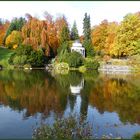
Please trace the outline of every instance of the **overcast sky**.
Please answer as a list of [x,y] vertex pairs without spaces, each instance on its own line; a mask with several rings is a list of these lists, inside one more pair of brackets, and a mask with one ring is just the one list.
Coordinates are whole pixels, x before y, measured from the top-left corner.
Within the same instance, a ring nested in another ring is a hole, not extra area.
[[75,19],[76,21],[79,33],[80,34],[82,34],[83,29],[83,22],[84,14],[86,11],[89,15],[90,13],[91,21],[91,26],[93,26],[99,24],[102,20],[106,19],[111,22],[111,21],[115,21],[120,22],[127,13],[134,13],[140,11],[140,1],[90,1],[76,1],[78,2],[72,1],[10,1],[0,1],[0,18],[7,19],[11,20],[14,16],[15,17],[25,16],[25,13],[29,13],[33,16],[37,16],[42,20],[44,11],[47,11],[55,17],[59,14],[64,14],[66,17],[69,23],[70,27],[71,27]]

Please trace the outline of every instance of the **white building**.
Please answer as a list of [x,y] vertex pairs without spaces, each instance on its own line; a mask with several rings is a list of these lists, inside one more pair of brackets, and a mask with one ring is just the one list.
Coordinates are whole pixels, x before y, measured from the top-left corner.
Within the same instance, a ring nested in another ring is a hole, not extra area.
[[85,56],[85,48],[81,45],[83,44],[79,43],[79,41],[75,41],[72,45],[71,50],[71,52],[75,51],[80,53],[84,58]]

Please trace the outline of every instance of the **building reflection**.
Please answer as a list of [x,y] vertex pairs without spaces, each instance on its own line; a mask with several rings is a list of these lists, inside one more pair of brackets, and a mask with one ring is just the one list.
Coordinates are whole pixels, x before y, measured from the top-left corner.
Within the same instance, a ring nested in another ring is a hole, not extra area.
[[83,79],[79,82],[81,83],[76,84],[78,85],[72,86],[70,83],[70,89],[72,94],[75,95],[80,94],[81,91],[84,87],[84,79]]

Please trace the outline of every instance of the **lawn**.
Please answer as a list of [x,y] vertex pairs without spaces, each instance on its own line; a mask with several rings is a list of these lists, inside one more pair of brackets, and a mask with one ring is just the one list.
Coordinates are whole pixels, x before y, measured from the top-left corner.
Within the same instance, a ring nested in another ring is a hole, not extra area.
[[8,69],[13,67],[10,65],[9,66],[8,59],[10,58],[11,54],[13,54],[14,51],[12,50],[8,50],[10,49],[0,47],[0,66],[1,64],[4,68],[8,68]]

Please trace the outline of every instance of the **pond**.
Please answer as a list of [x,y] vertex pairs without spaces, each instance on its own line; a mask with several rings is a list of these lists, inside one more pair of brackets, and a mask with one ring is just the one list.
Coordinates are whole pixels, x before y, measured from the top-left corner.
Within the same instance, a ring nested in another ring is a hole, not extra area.
[[90,72],[83,74],[76,72],[70,72],[66,75],[50,74],[44,70],[22,71],[10,71],[4,70],[0,72],[0,138],[32,138],[33,129],[39,125],[43,122],[53,123],[55,117],[66,117],[71,114],[76,114],[82,117],[84,115],[87,117],[83,118],[90,122],[91,125],[93,125],[93,133],[96,138],[99,138],[103,135],[111,135],[114,137],[120,136],[124,138],[131,138],[132,135],[140,130],[140,85],[139,87],[140,79],[140,75],[131,74],[127,75],[111,75],[94,72]]

